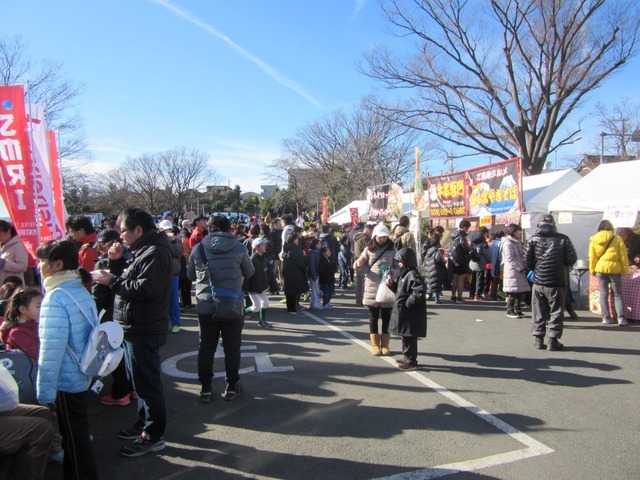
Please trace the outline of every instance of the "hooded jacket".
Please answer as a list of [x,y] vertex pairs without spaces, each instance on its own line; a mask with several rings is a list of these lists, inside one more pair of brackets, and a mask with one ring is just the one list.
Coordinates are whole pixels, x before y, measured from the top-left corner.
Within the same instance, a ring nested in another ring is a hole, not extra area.
[[28,267],[29,256],[26,249],[18,235],[15,235],[0,247],[0,284],[2,284],[7,276],[17,276],[24,281],[24,273]]
[[417,259],[414,251],[409,248],[403,248],[394,255],[395,262],[402,262],[403,266],[397,279],[390,287],[396,294],[391,317],[390,332],[402,336],[425,337],[427,332],[426,287],[417,269]]
[[144,335],[159,335],[167,333],[169,318],[169,304],[171,295],[173,276],[173,248],[166,234],[155,229],[146,232],[131,245],[132,261],[119,277],[114,277],[109,286],[115,291],[113,316],[114,320],[121,324],[125,334]]
[[577,257],[575,249],[569,237],[558,232],[554,224],[543,224],[529,240],[525,254],[525,266],[527,270],[534,270],[534,284],[549,287],[568,287],[568,268],[575,264]]
[[521,293],[530,291],[530,287],[526,277],[526,269],[524,263],[524,256],[522,243],[516,238],[507,235],[502,238],[501,242],[501,246],[503,265],[502,269],[503,273],[503,291],[507,293]]
[[625,244],[619,236],[615,236],[613,231],[605,230],[601,230],[590,238],[589,249],[589,270],[591,274],[599,273],[606,274],[629,274],[629,262],[627,250]]
[[[217,290],[222,289],[232,292],[237,292],[242,299],[242,289],[244,281],[254,275],[255,269],[245,247],[230,233],[221,231],[215,231],[208,235],[192,250],[187,268],[187,275],[189,279],[196,282],[197,314],[212,314],[216,309],[214,298],[211,285]],[[241,308],[238,317],[225,320],[242,320],[242,313]]]

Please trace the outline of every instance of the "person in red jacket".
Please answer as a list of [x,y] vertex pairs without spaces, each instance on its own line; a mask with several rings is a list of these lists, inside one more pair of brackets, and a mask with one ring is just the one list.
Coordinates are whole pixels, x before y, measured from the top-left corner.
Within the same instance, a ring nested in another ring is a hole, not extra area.
[[[66,225],[74,241],[80,244],[78,256],[79,266],[88,272],[93,271],[99,256],[95,247],[97,240],[97,234],[89,218],[84,216],[75,216],[67,220]],[[91,283],[83,285],[91,292]]]

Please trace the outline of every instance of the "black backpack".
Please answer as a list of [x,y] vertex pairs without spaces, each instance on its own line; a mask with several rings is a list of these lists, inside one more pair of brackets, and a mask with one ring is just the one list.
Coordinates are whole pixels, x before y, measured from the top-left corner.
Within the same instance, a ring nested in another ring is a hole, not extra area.
[[402,240],[402,235],[398,236],[397,235],[395,239],[394,240],[394,247],[396,251],[398,251],[405,247],[404,246]]
[[0,362],[10,373],[18,385],[19,391],[19,402],[27,404],[37,404],[36,395],[37,364],[35,360],[27,355],[23,352],[18,350],[2,350],[0,353]]

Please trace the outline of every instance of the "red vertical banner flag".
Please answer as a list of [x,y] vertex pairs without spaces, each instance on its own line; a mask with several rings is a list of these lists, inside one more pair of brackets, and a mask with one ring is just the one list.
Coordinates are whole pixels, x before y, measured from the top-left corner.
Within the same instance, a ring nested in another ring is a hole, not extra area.
[[24,100],[24,91],[22,86],[2,86],[0,90],[0,177],[4,186],[0,191],[11,218],[12,222],[28,252],[34,256],[39,242],[38,227],[36,215],[33,171],[28,132],[28,123]]
[[56,136],[55,131],[51,130],[47,131],[49,153],[48,157],[49,163],[49,169],[52,185],[51,189],[54,205],[54,210],[59,222],[64,226],[66,214],[64,202],[61,171],[56,143]]
[[328,197],[322,197],[322,215],[323,223],[327,223],[328,221],[329,216],[328,211]]

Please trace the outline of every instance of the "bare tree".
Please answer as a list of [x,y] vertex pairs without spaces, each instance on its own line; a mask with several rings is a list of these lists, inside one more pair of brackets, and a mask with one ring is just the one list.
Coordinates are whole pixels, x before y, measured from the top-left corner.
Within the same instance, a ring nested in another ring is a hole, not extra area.
[[419,132],[384,115],[377,108],[370,108],[371,104],[378,103],[371,98],[367,98],[350,113],[336,112],[297,131],[295,136],[282,141],[283,156],[273,164],[277,171],[296,181],[290,186],[294,197],[301,196],[308,203],[312,203],[321,196],[329,196],[338,205],[363,196],[367,186],[405,180],[413,173],[413,149],[418,143]]
[[624,160],[629,159],[629,152],[630,142],[639,142],[640,126],[640,104],[634,103],[628,98],[622,98],[616,103],[609,106],[603,103],[597,103],[592,112],[598,119],[598,125],[602,130],[600,142],[602,142],[598,147],[605,151],[611,151]]
[[417,53],[411,57],[394,57],[389,50],[379,47],[368,57],[368,67],[362,71],[392,88],[414,90],[417,96],[399,110],[383,109],[407,125],[417,121],[421,130],[469,150],[503,158],[520,156],[525,174],[534,174],[542,170],[548,154],[572,140],[580,130],[564,130],[568,118],[588,93],[600,85],[613,72],[621,68],[638,50],[638,25],[640,16],[638,2],[627,0],[495,0],[479,2],[464,0],[381,0],[386,16],[401,35],[415,39]]
[[126,185],[133,196],[133,200],[137,205],[151,212],[155,212],[162,206],[161,202],[164,191],[163,181],[161,171],[162,167],[162,163],[158,155],[150,155],[146,154],[139,157],[128,157],[115,172],[110,173],[114,180],[119,180],[120,185]]
[[27,54],[27,48],[20,37],[16,36],[8,39],[0,38],[0,85],[12,85],[21,84],[28,85],[28,94],[32,103],[42,102],[46,104],[46,116],[49,127],[58,131],[60,140],[59,154],[65,168],[79,167],[68,160],[87,156],[86,143],[82,129],[82,120],[78,113],[73,110],[77,98],[83,93],[84,87],[83,83],[75,83],[62,77],[63,64],[49,60],[35,61]]
[[218,183],[218,177],[214,169],[209,165],[210,159],[208,155],[196,149],[188,150],[183,146],[157,154],[157,158],[160,168],[160,174],[167,198],[168,207],[174,212],[183,212],[186,208],[186,202],[192,191],[200,189],[205,183],[214,184]]

